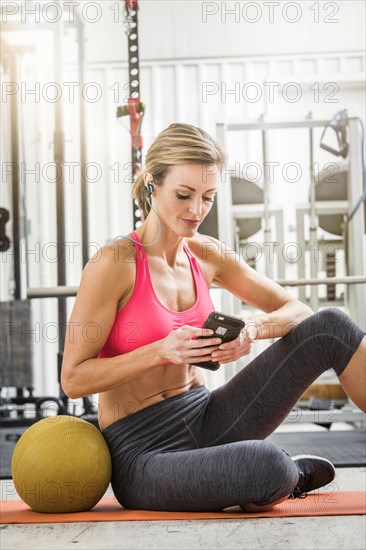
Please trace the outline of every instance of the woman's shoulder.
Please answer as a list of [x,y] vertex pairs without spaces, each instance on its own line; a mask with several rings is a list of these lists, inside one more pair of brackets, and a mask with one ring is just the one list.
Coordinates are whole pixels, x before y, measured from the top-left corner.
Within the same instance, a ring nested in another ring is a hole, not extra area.
[[129,289],[133,280],[133,264],[134,258],[133,243],[129,244],[127,239],[120,239],[117,241],[111,241],[100,247],[91,257],[86,264],[82,272],[75,304],[75,309],[81,317],[87,314],[94,315],[96,311],[103,312],[109,323],[116,311],[117,304],[120,299]]
[[116,264],[122,261],[122,263],[130,257],[135,257],[136,253],[136,249],[132,240],[127,237],[122,237],[118,239],[114,239],[109,241],[98,249],[96,253],[90,258],[89,262],[97,261],[103,259],[105,263],[112,262]]
[[199,233],[197,233],[193,238],[186,239],[186,243],[191,253],[204,263],[210,263],[214,264],[218,261],[220,261],[222,250],[224,243],[215,238],[211,236]]
[[120,276],[121,273],[126,273],[136,261],[136,250],[134,244],[130,239],[125,237],[109,241],[98,249],[88,261],[84,269],[94,272],[101,271],[107,271],[111,277]]
[[211,249],[215,252],[219,250],[223,243],[217,239],[209,235],[203,234],[198,232],[191,238],[186,238],[186,242],[190,248],[201,252],[201,255],[205,253],[207,249]]

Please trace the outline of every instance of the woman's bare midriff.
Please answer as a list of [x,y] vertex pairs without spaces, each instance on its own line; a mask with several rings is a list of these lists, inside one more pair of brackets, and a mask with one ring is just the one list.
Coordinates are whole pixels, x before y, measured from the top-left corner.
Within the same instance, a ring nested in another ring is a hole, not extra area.
[[109,391],[104,392],[99,395],[98,414],[99,427],[103,430],[108,426],[118,420],[134,413],[153,404],[174,396],[184,393],[190,389],[205,385],[204,379],[198,367],[193,365],[179,365],[172,364],[153,368],[150,372],[124,385]]

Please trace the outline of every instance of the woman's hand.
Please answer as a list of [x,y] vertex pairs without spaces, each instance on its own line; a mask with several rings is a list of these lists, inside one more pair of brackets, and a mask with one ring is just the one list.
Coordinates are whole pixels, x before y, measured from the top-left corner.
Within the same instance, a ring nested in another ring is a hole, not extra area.
[[237,338],[235,340],[221,344],[218,349],[212,353],[212,360],[222,364],[229,363],[238,360],[242,356],[249,353],[253,342],[256,338],[257,332],[256,325],[253,323],[244,327]]
[[[220,338],[210,338],[214,332],[210,329],[200,328],[184,325],[173,331],[162,340],[162,354],[166,362],[170,362],[176,364],[198,364],[204,361],[212,361],[211,353],[217,349],[222,341]],[[201,339],[196,339],[199,337],[206,337]]]

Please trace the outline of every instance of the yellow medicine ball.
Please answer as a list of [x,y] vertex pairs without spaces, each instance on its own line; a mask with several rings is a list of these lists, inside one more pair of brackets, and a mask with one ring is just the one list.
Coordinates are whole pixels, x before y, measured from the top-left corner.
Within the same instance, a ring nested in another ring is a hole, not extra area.
[[76,417],[65,415],[43,418],[31,426],[23,433],[15,446],[11,462],[12,476],[16,490],[23,501],[35,511],[46,513],[80,512],[92,509],[102,497],[107,489],[111,479],[112,467],[109,449],[101,432],[91,423]]

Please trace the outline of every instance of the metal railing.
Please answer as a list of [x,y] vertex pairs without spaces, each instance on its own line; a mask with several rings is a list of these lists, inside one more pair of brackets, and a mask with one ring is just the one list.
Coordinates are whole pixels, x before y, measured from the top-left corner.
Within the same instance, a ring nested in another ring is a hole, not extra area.
[[[319,279],[315,278],[293,279],[280,279],[275,281],[282,286],[294,286],[332,284],[366,284],[366,276],[346,276],[344,277],[331,277]],[[80,287],[74,286],[56,286],[52,287],[31,287],[27,289],[27,299],[46,298],[72,297],[77,295],[78,289]],[[221,288],[216,285],[212,285],[212,288]]]

